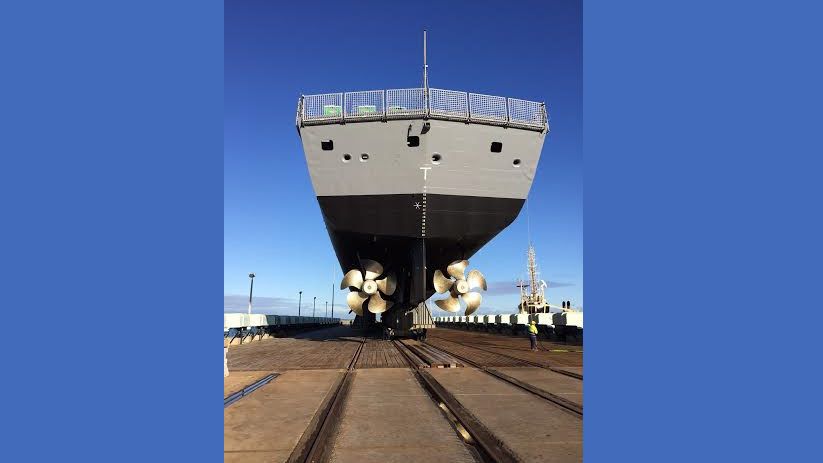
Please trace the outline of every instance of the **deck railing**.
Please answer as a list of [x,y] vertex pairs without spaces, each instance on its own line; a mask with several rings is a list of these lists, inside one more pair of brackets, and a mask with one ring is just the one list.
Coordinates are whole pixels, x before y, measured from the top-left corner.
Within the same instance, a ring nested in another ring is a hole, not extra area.
[[440,119],[527,129],[541,131],[548,131],[547,115],[544,103],[503,97],[439,89],[410,88],[309,95],[301,96],[298,105],[296,122],[298,126],[382,120],[413,119]]

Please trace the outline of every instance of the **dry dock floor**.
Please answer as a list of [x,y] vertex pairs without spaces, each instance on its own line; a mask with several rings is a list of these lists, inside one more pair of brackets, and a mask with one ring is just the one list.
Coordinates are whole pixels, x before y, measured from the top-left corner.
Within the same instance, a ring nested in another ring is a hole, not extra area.
[[431,374],[445,387],[477,418],[500,439],[517,453],[523,461],[540,462],[561,462],[582,461],[582,420],[546,401],[475,369],[465,368],[454,369],[432,369]]
[[[301,454],[302,442],[313,442],[318,423],[327,417],[336,424],[329,436],[328,462],[482,462],[477,446],[464,440],[440,405],[420,383],[400,351],[392,342],[368,338],[349,327],[342,326],[301,333],[291,337],[266,339],[228,348],[229,377],[224,378],[224,398],[273,372],[280,375],[224,409],[224,461],[285,462]],[[583,380],[561,374],[555,370],[567,369],[582,376],[582,347],[543,343],[544,351],[530,352],[527,338],[438,328],[429,331],[427,349],[438,349],[469,360],[464,366],[424,369],[476,419],[523,462],[582,462],[582,417],[552,402],[483,371],[485,367],[582,406]],[[349,378],[351,387],[342,392],[339,413],[325,415],[344,378]]]
[[407,368],[382,368],[357,371],[349,398],[345,408],[339,433],[336,437],[332,457],[334,462],[395,462],[399,463],[414,462],[475,462],[474,458],[437,407]]
[[515,336],[447,328],[432,330],[429,334],[429,341],[441,340],[462,343],[468,343],[474,347],[547,366],[564,368],[582,374],[583,358],[583,347],[578,345],[571,345],[555,343],[540,339],[538,346],[540,350],[536,352],[531,351],[528,337],[524,334]]
[[255,391],[224,410],[224,461],[251,462],[281,462],[286,461],[323,400],[329,392],[336,380],[342,373],[336,370],[285,371],[273,381]]

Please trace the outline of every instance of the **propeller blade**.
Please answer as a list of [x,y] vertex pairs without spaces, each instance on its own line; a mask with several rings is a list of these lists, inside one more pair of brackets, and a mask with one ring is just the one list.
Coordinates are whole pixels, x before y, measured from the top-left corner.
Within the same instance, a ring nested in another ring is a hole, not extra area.
[[444,293],[450,289],[453,285],[453,281],[445,277],[439,269],[434,271],[434,275],[433,282],[436,292],[440,293]]
[[363,316],[363,311],[362,306],[364,302],[368,299],[369,295],[363,292],[351,291],[347,296],[347,302],[350,309],[358,315]]
[[470,292],[463,295],[463,300],[466,304],[466,315],[469,315],[474,312],[478,309],[481,303],[482,297],[480,293],[474,292]]
[[464,273],[469,264],[468,260],[463,260],[459,261],[454,261],[447,267],[447,271],[449,275],[457,279],[465,279]]
[[364,281],[360,271],[358,270],[349,270],[345,275],[341,283],[340,290],[344,289],[348,287],[356,290],[360,290]]
[[454,313],[460,311],[460,304],[458,299],[454,297],[450,297],[446,299],[438,300],[434,301],[437,306],[441,309],[450,312]]
[[391,301],[387,301],[382,298],[379,293],[375,293],[370,299],[367,306],[369,312],[377,314],[385,312],[393,304]]
[[473,270],[468,273],[467,280],[470,289],[482,288],[484,291],[487,290],[487,284],[485,279],[483,275],[479,270]]
[[388,273],[385,278],[376,281],[378,288],[381,292],[387,296],[391,296],[396,291],[397,281],[395,275],[392,273]]
[[365,272],[365,280],[374,280],[378,277],[383,273],[383,266],[379,263],[375,261],[367,259],[361,259],[361,264]]

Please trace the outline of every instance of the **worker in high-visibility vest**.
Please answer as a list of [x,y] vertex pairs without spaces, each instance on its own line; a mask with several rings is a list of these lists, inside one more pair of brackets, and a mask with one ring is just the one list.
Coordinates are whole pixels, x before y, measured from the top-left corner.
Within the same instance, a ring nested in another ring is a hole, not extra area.
[[528,332],[532,351],[537,351],[537,338],[538,330],[535,321],[532,320],[529,325]]

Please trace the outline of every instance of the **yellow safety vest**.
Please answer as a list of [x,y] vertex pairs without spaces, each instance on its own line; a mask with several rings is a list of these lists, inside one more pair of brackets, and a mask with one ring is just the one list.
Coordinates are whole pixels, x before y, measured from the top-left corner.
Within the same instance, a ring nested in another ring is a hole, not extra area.
[[529,329],[528,330],[530,334],[537,334],[538,332],[537,326],[535,325],[529,325]]

